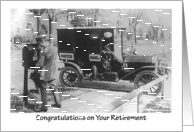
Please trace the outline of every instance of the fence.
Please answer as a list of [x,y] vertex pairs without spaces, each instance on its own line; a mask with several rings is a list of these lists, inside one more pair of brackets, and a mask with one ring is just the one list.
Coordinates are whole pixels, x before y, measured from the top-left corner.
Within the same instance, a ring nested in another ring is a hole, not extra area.
[[144,85],[137,89],[136,89],[122,97],[123,98],[120,98],[107,105],[101,109],[96,112],[100,112],[99,113],[109,112],[117,108],[123,104],[127,102],[125,101],[122,100],[129,100],[137,96],[137,113],[139,113],[140,100],[140,98],[145,90],[149,89],[150,87],[155,85],[160,82],[162,82],[161,97],[162,99],[164,95],[164,83],[165,85],[164,81],[167,79],[168,75],[163,75],[165,76],[161,76],[155,80],[151,81],[151,82]]

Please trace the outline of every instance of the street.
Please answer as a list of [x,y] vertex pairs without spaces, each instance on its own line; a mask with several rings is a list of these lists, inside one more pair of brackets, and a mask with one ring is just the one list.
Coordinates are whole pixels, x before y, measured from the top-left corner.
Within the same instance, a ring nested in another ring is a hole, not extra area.
[[[62,100],[61,105],[62,103],[62,108],[60,109],[55,109],[51,107],[49,107],[48,112],[52,113],[59,112],[64,112],[77,113],[81,112],[83,113],[92,112],[96,112],[97,109],[101,107],[105,106],[118,99],[114,97],[120,97],[120,98],[127,94],[128,91],[124,88],[126,92],[119,92],[120,89],[117,90],[110,86],[116,85],[112,81],[109,85],[109,90],[107,90],[107,86],[105,84],[104,87],[106,90],[101,86],[102,82],[98,82],[84,81],[81,87],[83,88],[66,88],[62,87],[60,83],[59,78],[57,78],[57,86],[61,89],[62,93],[61,95]],[[22,66],[22,50],[17,49],[16,48],[11,57],[11,93],[19,93],[19,95],[22,95],[23,91],[24,75],[24,69]],[[135,105],[128,105],[131,103],[137,102],[137,98],[136,97],[131,100],[120,107],[115,109],[113,112],[125,113],[136,112],[137,106]],[[168,80],[165,86],[164,91],[165,98],[171,98],[171,79],[168,79]],[[142,49],[142,53],[150,53],[149,50],[144,50],[147,46],[147,49],[149,49],[148,45],[146,44],[143,46],[141,45],[142,48],[137,48],[137,51],[141,52],[141,49]],[[32,80],[28,79],[28,89],[29,91],[35,89],[35,86]],[[48,104],[50,104],[54,103],[54,100],[51,93],[48,92]],[[144,103],[149,103],[150,101],[155,99],[155,97],[149,96],[150,97],[146,96],[144,98]],[[64,66],[63,62],[58,59],[56,62],[57,69],[63,67],[65,67]],[[127,81],[129,90],[134,88],[134,84],[128,82]],[[36,101],[41,101],[40,99],[40,95],[34,94],[32,94],[34,98],[36,96],[37,100]],[[116,51],[120,51],[118,49],[118,44],[115,44],[115,47]],[[35,101],[30,101],[29,100],[29,104],[35,104]],[[151,47],[157,49],[158,45],[154,47],[152,43]],[[22,44],[18,46],[22,48],[24,44]],[[57,77],[59,77],[59,71],[57,71]],[[29,68],[28,72],[28,76],[31,71]],[[140,46],[139,44],[135,47],[140,47]],[[155,52],[159,50],[154,50]],[[121,83],[125,83],[127,82],[123,82]],[[170,47],[169,45],[168,48]]]

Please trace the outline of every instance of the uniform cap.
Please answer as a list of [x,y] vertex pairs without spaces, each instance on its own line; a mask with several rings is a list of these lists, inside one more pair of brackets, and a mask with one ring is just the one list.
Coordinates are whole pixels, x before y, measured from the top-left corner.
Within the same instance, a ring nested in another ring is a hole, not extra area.
[[37,41],[41,41],[39,40],[45,39],[45,36],[40,36],[42,35],[35,37],[36,42]]

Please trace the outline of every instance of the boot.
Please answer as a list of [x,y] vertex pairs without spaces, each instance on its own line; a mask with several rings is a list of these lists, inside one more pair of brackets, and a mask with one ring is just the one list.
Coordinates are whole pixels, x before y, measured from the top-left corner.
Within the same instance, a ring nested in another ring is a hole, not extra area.
[[54,89],[52,89],[52,91],[55,101],[55,105],[54,106],[58,108],[61,108],[61,104],[60,99],[58,88]]

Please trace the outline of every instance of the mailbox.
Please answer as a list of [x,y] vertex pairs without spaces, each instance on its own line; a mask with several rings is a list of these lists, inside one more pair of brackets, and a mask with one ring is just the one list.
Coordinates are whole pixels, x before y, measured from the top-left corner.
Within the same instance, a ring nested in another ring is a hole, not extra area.
[[38,44],[27,44],[23,47],[22,54],[23,62],[22,66],[25,68],[35,67],[36,63],[37,63],[40,51],[40,46],[39,48]]

